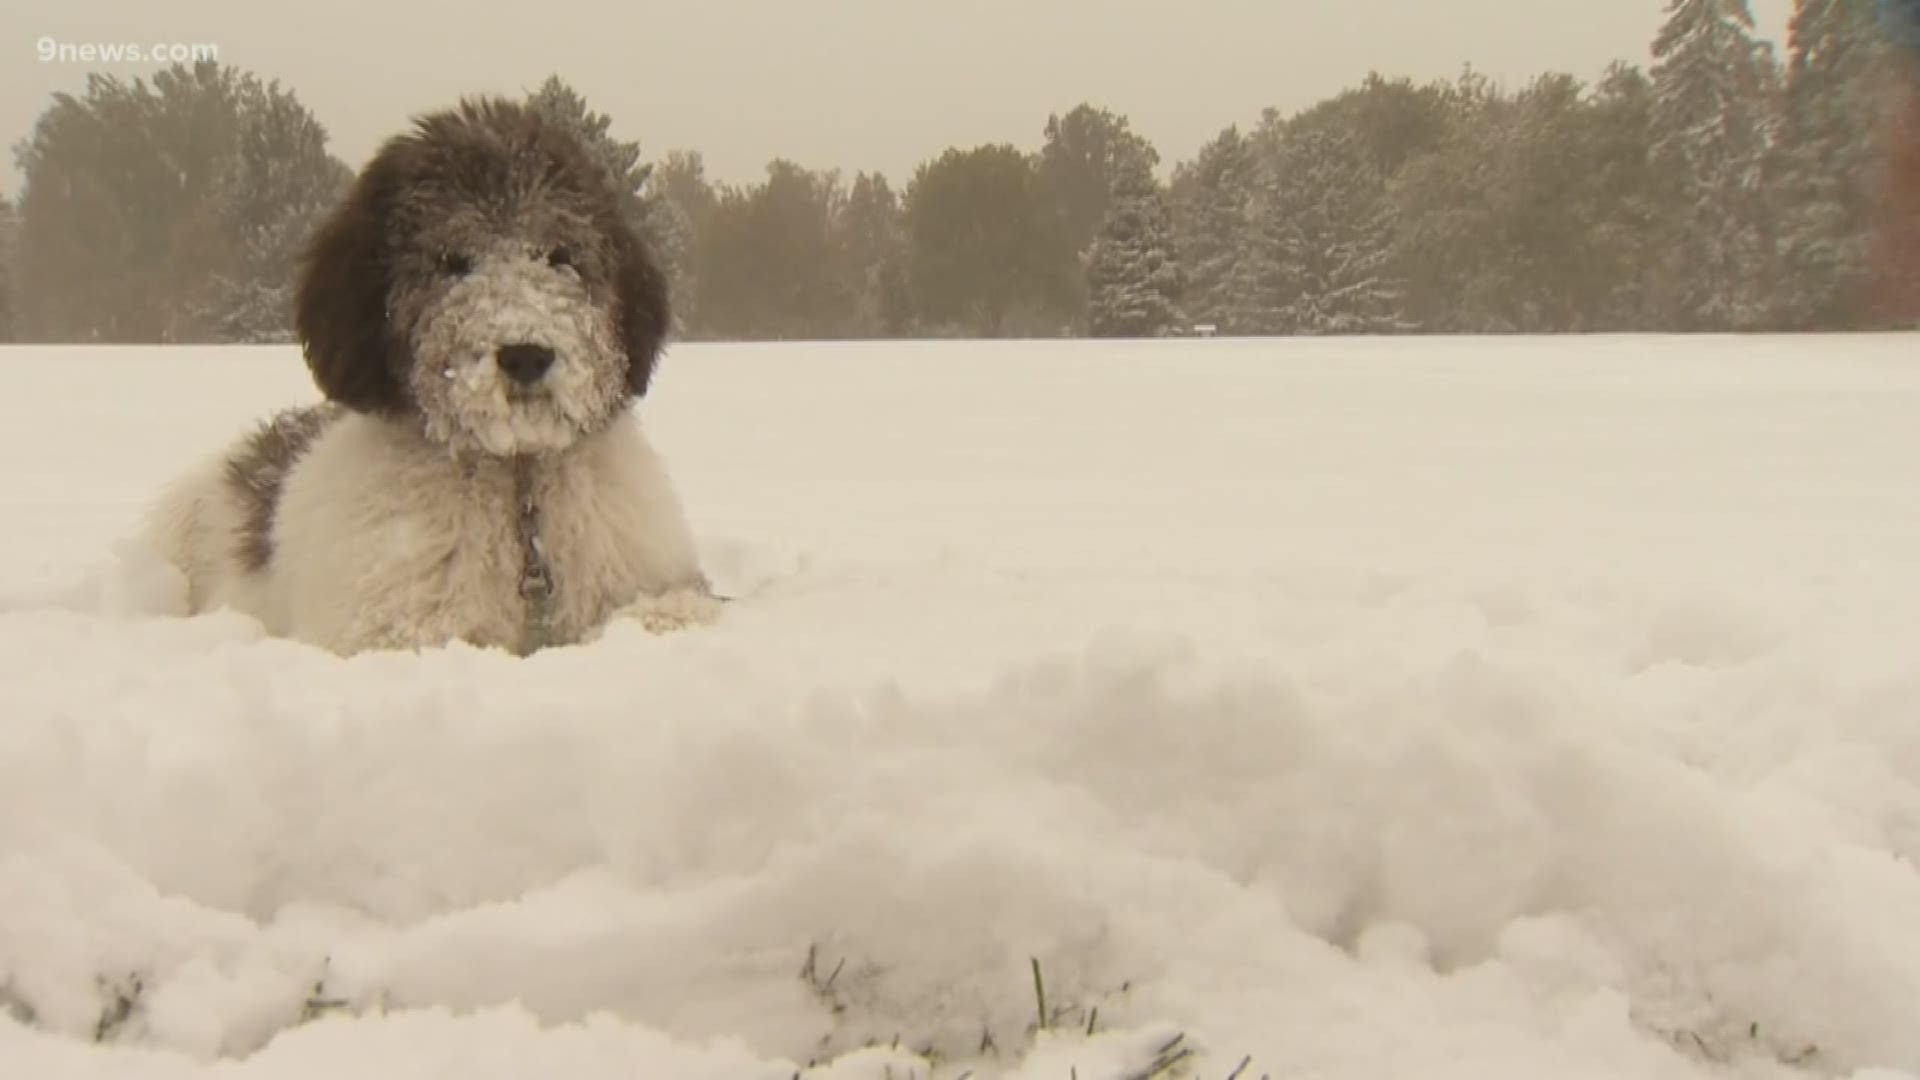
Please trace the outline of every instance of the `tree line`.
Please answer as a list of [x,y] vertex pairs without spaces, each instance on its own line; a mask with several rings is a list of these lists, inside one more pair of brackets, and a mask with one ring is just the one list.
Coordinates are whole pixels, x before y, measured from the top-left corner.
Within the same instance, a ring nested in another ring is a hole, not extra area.
[[[1920,270],[1920,29],[1903,2],[1796,0],[1784,59],[1756,38],[1747,0],[1669,0],[1648,68],[1618,62],[1591,84],[1557,72],[1508,89],[1473,73],[1425,84],[1380,75],[1289,117],[1268,109],[1251,128],[1229,127],[1171,169],[1125,117],[1086,103],[1046,119],[1036,152],[1004,144],[952,149],[920,165],[904,183],[773,160],[757,182],[715,182],[694,150],[652,159],[556,76],[528,97],[589,140],[671,268],[681,337],[693,339],[1354,334],[1856,329],[1913,323]],[[26,180],[16,206],[0,200],[0,335],[31,341],[193,342],[285,340],[293,259],[306,233],[350,182],[350,170],[327,152],[325,130],[290,91],[228,66],[204,63],[161,70],[149,81],[90,76],[84,94],[58,95],[14,153]]]

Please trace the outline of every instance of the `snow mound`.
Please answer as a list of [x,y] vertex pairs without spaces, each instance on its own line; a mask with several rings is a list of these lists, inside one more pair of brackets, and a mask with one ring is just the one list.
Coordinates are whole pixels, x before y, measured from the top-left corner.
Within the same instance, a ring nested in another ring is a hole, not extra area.
[[[1893,654],[1833,666],[1816,607],[1699,596],[1678,607],[1619,589],[1573,607],[1564,597],[1370,575],[1267,583],[1256,607],[1284,614],[1268,642],[1092,622],[1075,648],[998,648],[976,628],[947,634],[986,676],[964,691],[859,677],[889,626],[911,626],[933,567],[836,589],[831,572],[797,571],[713,631],[658,638],[637,631],[523,660],[467,648],[343,659],[263,636],[238,616],[126,618],[117,605],[150,570],[124,558],[88,611],[15,611],[0,617],[0,945],[7,999],[33,1022],[0,1038],[61,1067],[88,1038],[173,1052],[170,1069],[242,1054],[261,1075],[303,1075],[319,1061],[406,1072],[502,1060],[584,1076],[578,1055],[644,1061],[670,1075],[770,1075],[873,1045],[1017,1075],[1035,1024],[1034,959],[1059,1030],[1186,1031],[1199,1060],[1380,1076],[1457,1060],[1466,1076],[1506,1063],[1553,1075],[1693,1076],[1705,1061],[1812,1062],[1826,1069],[1920,1062],[1908,1006],[1920,996],[1920,676]],[[1055,1038],[1034,1057],[1099,1077],[1099,1044]],[[1019,606],[1003,581],[947,581],[955,595]],[[835,637],[801,643],[857,599],[862,618]],[[1117,583],[1067,579],[1055,599],[1114,594]],[[534,1031],[524,1057],[488,1053]]]

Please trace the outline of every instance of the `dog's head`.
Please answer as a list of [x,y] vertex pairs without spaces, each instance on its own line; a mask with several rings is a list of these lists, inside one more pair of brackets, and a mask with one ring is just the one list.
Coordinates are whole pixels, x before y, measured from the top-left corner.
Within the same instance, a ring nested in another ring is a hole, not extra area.
[[326,397],[364,414],[419,418],[428,437],[456,449],[503,455],[560,450],[607,423],[634,398],[645,393],[668,328],[667,282],[627,213],[626,197],[578,139],[524,105],[494,99],[464,101],[455,109],[419,118],[413,130],[386,143],[362,172],[346,199],[316,231],[301,266],[294,321],[315,380]]

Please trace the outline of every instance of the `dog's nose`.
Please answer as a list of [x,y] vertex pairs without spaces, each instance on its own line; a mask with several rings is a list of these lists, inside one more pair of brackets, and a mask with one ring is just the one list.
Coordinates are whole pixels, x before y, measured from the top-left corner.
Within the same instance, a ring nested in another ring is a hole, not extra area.
[[530,343],[516,343],[499,347],[496,354],[496,362],[500,369],[514,381],[523,385],[529,385],[539,380],[551,366],[555,358],[554,350],[546,346]]

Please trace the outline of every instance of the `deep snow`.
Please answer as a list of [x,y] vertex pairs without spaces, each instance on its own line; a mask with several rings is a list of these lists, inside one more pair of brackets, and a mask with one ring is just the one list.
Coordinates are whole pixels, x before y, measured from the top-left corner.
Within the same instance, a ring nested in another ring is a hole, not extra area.
[[[520,659],[468,649],[339,660],[262,634],[240,616],[170,617],[172,581],[121,538],[158,484],[265,412],[313,395],[291,350],[0,349],[0,506],[0,1076],[767,1077],[899,1078],[1135,1076],[1176,1033],[1195,1076],[1306,1077],[1920,1076],[1920,372],[1912,336],[1833,338],[678,346],[642,411],[681,488],[720,585],[742,597],[719,626],[661,639],[624,626],[597,645]],[[1034,958],[1057,1016],[1035,1048]]]

